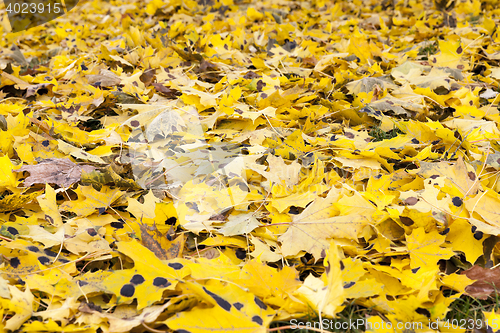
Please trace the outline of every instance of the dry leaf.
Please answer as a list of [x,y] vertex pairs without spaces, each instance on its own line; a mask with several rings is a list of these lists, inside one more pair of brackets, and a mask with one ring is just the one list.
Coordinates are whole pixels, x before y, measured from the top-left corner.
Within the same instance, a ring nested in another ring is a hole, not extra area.
[[24,185],[28,187],[34,184],[47,184],[45,183],[55,184],[64,187],[68,187],[79,181],[82,173],[82,171],[91,172],[95,168],[87,165],[78,165],[68,159],[58,158],[52,158],[50,159],[41,160],[37,165],[29,165],[23,166],[16,171],[21,172],[26,171],[31,174],[24,181]]

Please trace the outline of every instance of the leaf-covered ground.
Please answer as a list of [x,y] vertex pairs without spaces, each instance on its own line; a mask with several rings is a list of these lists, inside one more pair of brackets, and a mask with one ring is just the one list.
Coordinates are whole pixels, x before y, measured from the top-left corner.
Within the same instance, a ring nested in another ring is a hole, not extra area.
[[[399,333],[398,323],[423,323],[415,332],[452,331],[443,321],[437,328],[428,325],[447,316],[452,302],[465,293],[486,300],[500,284],[498,236],[500,232],[500,139],[499,122],[500,41],[498,1],[464,0],[437,5],[428,1],[261,1],[110,1],[84,1],[69,14],[47,24],[19,33],[9,33],[5,16],[2,22],[0,96],[0,301],[3,330],[25,332],[266,332],[272,322],[303,318],[334,318],[349,303],[366,308],[365,319],[375,325],[390,321]],[[500,314],[484,312],[494,331],[500,327]]]

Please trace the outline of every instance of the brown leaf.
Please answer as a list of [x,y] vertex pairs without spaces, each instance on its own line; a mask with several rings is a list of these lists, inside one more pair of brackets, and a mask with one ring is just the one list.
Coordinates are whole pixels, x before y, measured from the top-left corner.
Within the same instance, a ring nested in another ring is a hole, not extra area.
[[225,221],[226,217],[224,215],[220,214],[214,214],[216,215],[212,215],[209,219],[209,221]]
[[466,291],[470,296],[485,300],[491,294],[496,290],[500,288],[500,268],[491,269],[483,268],[479,266],[473,266],[473,267],[463,272],[467,277],[473,280],[478,280],[466,287]]
[[313,57],[308,57],[304,58],[302,62],[304,66],[308,66],[308,65],[312,67],[316,66],[317,62],[318,64],[318,59],[317,61],[316,57],[312,56]]
[[146,87],[150,86],[155,78],[156,70],[157,69],[148,69],[147,71],[146,69],[140,77],[141,82],[143,82]]
[[418,198],[414,197],[409,197],[407,198],[406,198],[404,202],[408,205],[412,206],[416,204],[418,202]]
[[245,79],[252,79],[261,77],[261,76],[252,71],[250,71],[246,73],[243,77]]
[[60,158],[53,158],[40,161],[37,165],[26,165],[21,167],[18,172],[28,171],[30,174],[24,181],[24,185],[28,187],[34,184],[42,184],[49,183],[58,185],[63,187],[67,187],[79,181],[81,177],[82,171],[89,172],[93,171],[96,168],[86,165],[78,165],[68,159]]
[[208,70],[218,70],[218,66],[210,62],[203,59],[200,64],[199,72],[205,72]]
[[5,131],[7,131],[8,127],[6,119],[4,115],[0,115],[0,130]]
[[177,90],[168,88],[160,83],[152,83],[152,84],[158,92],[165,96],[170,98],[174,98],[175,96],[179,95],[179,92]]
[[98,75],[87,75],[86,77],[88,81],[88,83],[94,86],[101,87],[112,87],[120,84],[121,80],[117,75],[112,72],[111,71],[102,69]]

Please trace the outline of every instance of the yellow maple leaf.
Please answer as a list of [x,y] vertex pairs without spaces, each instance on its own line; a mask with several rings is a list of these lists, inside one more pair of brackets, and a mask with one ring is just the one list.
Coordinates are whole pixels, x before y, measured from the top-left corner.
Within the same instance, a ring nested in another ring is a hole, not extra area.
[[49,220],[54,226],[58,227],[62,226],[63,222],[62,223],[62,218],[59,212],[58,207],[56,200],[56,193],[52,187],[48,184],[46,184],[45,195],[37,197],[37,199],[41,209],[45,213]]
[[320,322],[322,322],[322,314],[324,314],[331,318],[336,314],[344,300],[344,289],[342,281],[342,276],[337,245],[333,241],[329,243],[330,247],[328,251],[328,255],[325,260],[327,265],[325,272],[320,279],[310,275],[308,276],[301,287],[296,291],[296,295],[300,298],[305,300],[309,304],[318,312],[320,318]]
[[97,210],[103,210],[102,213],[123,195],[119,189],[112,189],[106,186],[103,186],[100,191],[95,190],[92,186],[84,186],[80,185],[75,191],[78,196],[78,200],[71,201],[67,201],[60,206],[60,210],[66,210],[77,214],[80,216],[89,216]]
[[462,58],[465,46],[461,42],[459,38],[455,38],[449,37],[448,40],[439,40],[439,45],[440,53],[434,56],[430,57],[429,62],[432,66],[445,67],[456,68],[460,70],[467,70],[469,66],[467,63],[462,60]]
[[26,320],[32,316],[33,311],[33,307],[34,297],[29,288],[27,286],[24,292],[20,291],[16,286],[8,285],[11,296],[10,300],[1,298],[0,303],[2,303],[3,308],[7,310],[8,312],[12,312],[13,314],[5,323],[5,329],[10,330],[17,330]]
[[17,187],[18,183],[17,178],[15,173],[13,173],[14,165],[6,154],[5,156],[0,157],[0,186],[2,187],[13,188]]
[[238,332],[251,333],[263,333],[267,332],[267,328],[275,314],[274,310],[253,294],[245,291],[237,285],[229,284],[224,285],[219,282],[215,281],[209,285],[201,285],[190,282],[186,282],[186,286],[189,291],[194,293],[202,300],[212,306],[197,306],[189,311],[179,312],[164,322],[172,329],[184,329],[194,333],[205,333],[219,331],[237,330]]
[[440,235],[438,231],[434,230],[428,233],[425,232],[424,228],[418,228],[413,230],[412,234],[406,237],[408,251],[410,255],[410,267],[413,269],[428,265],[433,265],[442,259],[448,259],[454,255],[454,252],[450,249],[441,247],[444,243],[446,236],[444,235]]

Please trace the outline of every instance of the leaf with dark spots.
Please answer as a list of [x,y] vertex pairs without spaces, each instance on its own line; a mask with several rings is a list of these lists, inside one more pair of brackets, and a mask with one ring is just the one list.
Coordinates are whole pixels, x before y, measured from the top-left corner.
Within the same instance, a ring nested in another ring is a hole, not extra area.
[[12,227],[8,227],[7,230],[10,234],[14,236],[19,234],[18,230],[16,228]]
[[345,136],[350,139],[354,139],[354,137],[355,137],[353,133],[349,132],[347,132],[346,131]]
[[87,231],[88,234],[93,237],[97,235],[97,231],[93,228],[88,228]]
[[17,268],[20,264],[20,259],[18,258],[11,258],[9,264],[10,262],[10,264],[13,268]]
[[153,285],[157,287],[164,288],[165,288],[172,284],[165,278],[162,277],[158,277],[153,280]]
[[440,232],[440,235],[447,235],[449,233],[450,229],[451,228],[445,228],[444,230]]
[[29,246],[26,248],[30,251],[35,252],[40,252],[40,249],[38,247],[34,246]]
[[264,324],[263,323],[263,321],[261,317],[256,315],[252,317],[252,321],[260,325]]
[[261,309],[266,310],[267,310],[267,305],[263,302],[261,302],[263,301],[259,299],[261,298],[255,297],[254,300],[255,302]]
[[47,257],[43,256],[39,256],[41,257],[38,257],[38,259],[40,262],[41,263],[45,265],[49,264],[52,261]]
[[57,253],[49,249],[44,249],[44,253],[48,256],[52,257],[56,257],[57,255]]
[[215,300],[218,305],[222,308],[227,311],[230,311],[231,307],[231,304],[219,296],[213,293],[204,287],[203,286],[203,290]]
[[168,225],[175,225],[177,221],[177,218],[175,217],[170,217],[164,222]]
[[261,92],[263,87],[267,86],[265,85],[267,84],[262,81],[263,80],[258,80],[257,83],[256,88],[257,86],[257,91]]
[[122,222],[113,222],[110,224],[113,228],[118,229],[123,229],[124,227],[124,223]]
[[133,285],[138,285],[143,283],[145,280],[143,276],[139,274],[135,274],[137,275],[134,275],[130,281],[130,283],[135,284]]
[[476,179],[476,176],[474,172],[470,171],[471,172],[468,172],[469,179],[473,181],[477,180]]
[[180,263],[168,263],[168,267],[169,266],[176,270],[182,269],[184,266]]
[[355,282],[352,281],[348,283],[343,285],[343,288],[346,289],[347,289],[353,286],[354,284],[355,286]]
[[457,207],[460,207],[463,203],[462,199],[459,197],[453,197],[452,200],[453,205]]
[[133,296],[135,292],[135,288],[134,285],[130,284],[127,284],[123,286],[120,291],[120,295],[126,297],[131,297]]
[[244,305],[242,303],[238,302],[237,302],[232,305],[238,310],[241,310],[239,309],[243,308]]

